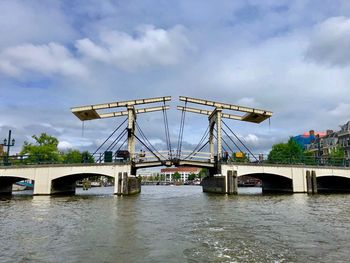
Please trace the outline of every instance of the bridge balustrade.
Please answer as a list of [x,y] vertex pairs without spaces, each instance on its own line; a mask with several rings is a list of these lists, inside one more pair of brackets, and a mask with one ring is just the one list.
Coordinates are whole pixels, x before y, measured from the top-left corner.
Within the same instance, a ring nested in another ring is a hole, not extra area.
[[[179,161],[193,161],[205,163],[211,163],[211,155],[207,152],[194,152],[182,150],[180,154],[175,151],[171,152],[165,150],[155,153],[143,151],[135,154],[129,158],[122,158],[118,157],[114,154],[109,162],[104,159],[104,153],[97,153],[93,155],[89,153],[79,156],[69,156],[63,153],[28,155],[29,154],[23,155],[0,156],[0,166],[12,166],[35,165],[64,164],[100,163],[132,163],[144,163],[162,161],[171,161],[175,164],[175,160]],[[215,160],[219,163],[228,163],[226,164],[239,163],[261,164],[294,165],[321,166],[340,167],[350,167],[350,160],[347,158],[325,157],[283,155],[272,158],[265,154],[256,154],[257,158],[253,158],[253,156],[247,154],[242,158],[236,158],[229,155],[227,159]]]

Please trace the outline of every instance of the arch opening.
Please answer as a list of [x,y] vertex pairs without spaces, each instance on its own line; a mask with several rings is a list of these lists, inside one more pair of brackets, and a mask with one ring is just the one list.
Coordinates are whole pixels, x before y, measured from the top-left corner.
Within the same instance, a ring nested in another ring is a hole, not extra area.
[[340,176],[319,176],[321,177],[317,177],[317,189],[318,193],[350,193],[350,178],[348,178]]
[[[60,177],[56,179],[52,180],[51,187],[51,194],[75,194],[76,190],[76,186],[77,187],[83,186],[83,184],[77,184],[77,182],[80,182],[85,179],[93,179],[93,180],[90,185],[91,186],[114,186],[114,177],[107,175],[103,174],[91,173],[81,173],[77,174],[72,174]],[[104,177],[108,179],[107,180],[103,180],[100,178]]]
[[[31,179],[19,176],[1,176],[0,179],[0,195],[11,195],[13,190],[17,190],[17,188],[14,188],[14,184],[18,183],[16,182],[26,181],[24,180],[29,180]],[[18,187],[18,190],[23,190],[26,188],[24,187]],[[33,182],[34,184],[34,181]]]
[[240,175],[239,177],[243,176],[247,176],[255,178],[260,180],[262,184],[261,186],[262,188],[262,192],[265,193],[293,193],[293,184],[292,179],[280,175],[267,173],[250,173],[248,174]]

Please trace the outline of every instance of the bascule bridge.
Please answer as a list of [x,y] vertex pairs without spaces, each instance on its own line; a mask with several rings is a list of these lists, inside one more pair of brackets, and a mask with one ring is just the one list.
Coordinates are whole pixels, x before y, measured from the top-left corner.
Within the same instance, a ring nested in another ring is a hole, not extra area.
[[[77,107],[72,108],[72,112],[82,121],[94,120],[115,117],[127,116],[127,150],[130,156],[130,170],[128,178],[122,177],[117,180],[122,184],[124,180],[129,182],[136,173],[136,169],[158,166],[195,166],[209,168],[209,175],[221,174],[221,163],[223,159],[222,132],[222,119],[225,118],[235,120],[250,122],[259,123],[272,116],[272,112],[263,110],[195,98],[180,96],[179,101],[184,102],[184,106],[179,106],[176,108],[182,112],[180,124],[180,129],[177,147],[173,151],[171,145],[170,134],[166,112],[170,107],[164,104],[172,99],[170,96],[162,97],[141,99],[92,105]],[[182,147],[185,113],[187,112],[195,113],[208,116],[208,140],[200,149],[196,148],[190,154],[186,154]],[[138,114],[146,113],[159,111],[163,112],[167,150],[162,152],[159,151],[154,148],[141,130],[136,135],[137,117]],[[149,151],[140,158],[135,151],[135,142],[136,140]],[[136,105],[162,103],[164,105],[146,108],[135,108]],[[188,104],[194,104],[212,107],[214,110],[200,109],[187,106]],[[105,110],[110,110],[122,107],[127,109],[124,111],[117,111],[105,112]],[[200,152],[209,143],[209,153]],[[223,112],[226,110],[237,113],[235,114]]]
[[[350,192],[350,168],[344,167],[309,165],[302,163],[293,165],[261,162],[239,138],[225,121],[227,119],[244,122],[261,123],[272,116],[272,112],[264,110],[208,100],[181,96],[179,100],[184,104],[176,108],[181,112],[180,128],[176,147],[172,142],[170,134],[167,113],[170,107],[166,103],[172,100],[170,96],[140,99],[99,104],[76,107],[72,108],[72,113],[82,121],[97,121],[101,119],[119,117],[124,119],[92,154],[94,158],[94,163],[28,163],[19,161],[18,156],[14,156],[13,164],[9,158],[9,165],[2,166],[0,161],[0,194],[12,192],[12,183],[26,179],[34,181],[34,195],[46,195],[62,193],[75,193],[75,182],[84,178],[101,175],[114,178],[114,193],[118,195],[138,194],[141,190],[140,180],[136,176],[136,170],[140,168],[167,166],[193,166],[208,169],[209,173],[202,181],[203,191],[224,194],[237,194],[237,177],[247,175],[261,179],[263,191],[298,193],[315,193],[323,191],[342,191]],[[183,149],[182,143],[185,126],[186,113],[193,113],[206,116],[208,120],[208,127],[194,149]],[[138,120],[140,115],[149,114],[153,112],[163,113],[163,126],[160,122],[154,123],[160,128],[164,127],[165,139],[167,149],[161,151],[154,146],[144,133]],[[227,159],[226,152],[247,152],[251,156],[243,163]],[[147,150],[140,152],[136,152],[136,148],[141,147]],[[189,104],[201,105],[206,108],[196,108]],[[22,156],[19,160],[25,160],[26,156]],[[142,107],[149,104],[153,106]]]

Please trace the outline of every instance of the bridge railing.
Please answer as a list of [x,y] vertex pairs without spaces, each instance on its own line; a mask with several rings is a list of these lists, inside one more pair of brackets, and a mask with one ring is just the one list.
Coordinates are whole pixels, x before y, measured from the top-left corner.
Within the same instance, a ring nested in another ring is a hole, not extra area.
[[[135,154],[132,156],[119,157],[115,154],[97,153],[93,155],[87,152],[83,153],[70,154],[64,153],[25,155],[14,155],[8,156],[4,155],[0,156],[0,166],[29,165],[65,164],[99,163],[131,163],[131,161],[136,163],[147,162],[152,162],[173,160],[178,157],[175,153],[170,153],[167,151],[160,151],[155,155],[150,152],[144,152]],[[350,162],[349,158],[331,157],[281,155],[270,158],[265,154],[257,154],[253,156],[247,154],[240,158],[230,155],[226,158],[224,157],[218,162],[225,163],[239,163],[262,164],[300,165],[319,166],[350,167]],[[185,160],[209,163],[214,161],[210,159],[210,153],[206,153],[200,152],[188,157],[189,151],[181,151],[180,160]]]
[[118,157],[114,154],[108,155],[105,153],[98,153],[92,154],[87,152],[79,153],[77,152],[73,154],[62,153],[40,154],[29,154],[19,155],[19,154],[8,156],[4,155],[0,156],[0,166],[11,166],[36,165],[61,164],[67,164],[102,163],[129,163],[131,158],[124,158]]
[[169,151],[163,150],[162,151],[152,152],[154,153],[147,151],[143,151],[136,153],[131,156],[131,160],[136,163],[150,162],[165,161],[170,160],[171,156]]
[[251,155],[247,154],[243,154],[243,157],[239,158],[234,156],[230,156],[226,159],[224,158],[220,161],[223,163],[245,163],[268,164],[276,164],[297,165],[320,166],[327,166],[346,167],[350,167],[350,159],[343,157],[335,157],[323,156],[319,157],[317,156],[283,155],[276,156],[270,157],[266,154],[254,154],[255,158]]
[[206,162],[210,162],[211,158],[211,153],[209,152],[195,152],[187,150],[181,150],[179,157],[180,160],[197,161]]

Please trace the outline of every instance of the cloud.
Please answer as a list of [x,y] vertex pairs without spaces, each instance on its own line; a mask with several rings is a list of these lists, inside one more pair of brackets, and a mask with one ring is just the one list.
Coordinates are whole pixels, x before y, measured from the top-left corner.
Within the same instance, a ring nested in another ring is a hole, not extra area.
[[316,25],[312,34],[310,41],[309,46],[306,52],[306,58],[311,61],[318,63],[329,65],[342,66],[346,66],[350,64],[350,50],[349,46],[350,40],[350,18],[345,17],[341,16],[342,17],[333,17],[326,20]]
[[185,33],[185,28],[179,25],[173,27],[167,30],[149,25],[138,27],[135,37],[124,32],[116,31],[109,31],[101,33],[99,40],[95,42],[88,38],[81,39],[76,42],[76,47],[82,56],[90,60],[102,62],[113,65],[125,70],[131,70],[136,68],[154,65],[160,65],[165,66],[177,64],[183,59],[186,51],[191,48],[189,41]]
[[68,43],[73,38],[78,36],[75,28],[71,26],[71,20],[69,15],[61,8],[63,2],[33,0],[29,1],[15,0],[0,0],[0,7],[1,12],[0,21],[0,48],[3,48],[24,43],[36,43],[34,44],[53,42]]
[[260,105],[258,104],[260,103],[256,102],[255,98],[249,97],[244,97],[240,99],[237,102],[238,106],[239,105],[250,107],[256,107]]
[[72,144],[66,141],[60,141],[58,145],[58,150],[61,151],[65,151],[73,148]]
[[10,76],[17,77],[23,74],[26,70],[41,73],[45,75],[56,74],[68,76],[82,76],[86,74],[86,68],[80,62],[75,59],[66,47],[56,43],[50,43],[46,45],[41,45],[25,44],[12,47],[6,49],[0,53],[0,71]]
[[[151,7],[152,1],[106,1],[102,4],[92,0],[81,0],[56,2],[4,0],[0,4],[4,14],[0,18],[0,110],[1,114],[0,129],[11,126],[18,145],[31,135],[46,131],[79,149],[93,151],[109,134],[120,120],[114,119],[98,120],[85,123],[84,137],[82,137],[81,122],[68,110],[73,106],[166,95],[172,95],[171,109],[168,113],[169,126],[174,148],[177,142],[181,113],[175,110],[178,95],[189,96],[270,110],[274,112],[270,128],[268,120],[258,125],[251,123],[226,120],[228,124],[237,134],[247,137],[249,147],[255,152],[266,152],[274,143],[288,140],[289,135],[295,135],[311,129],[323,130],[336,127],[349,117],[340,113],[349,111],[350,100],[345,95],[349,89],[350,78],[346,62],[348,58],[344,46],[347,39],[348,20],[345,16],[350,13],[350,5],[345,1],[321,5],[315,0],[306,2],[300,1],[226,1],[220,5],[198,1],[165,1]],[[165,149],[164,134],[160,112],[140,115],[138,120],[148,138],[157,145],[157,149]],[[197,144],[208,124],[207,117],[187,113],[184,134],[183,149],[190,150]],[[83,79],[81,72],[92,73]],[[8,130],[4,128],[0,135],[6,136]],[[42,124],[51,123],[52,130]],[[340,65],[336,67],[327,67],[323,65]],[[140,26],[148,23],[154,26]],[[324,51],[323,46],[330,47]]]
[[[330,115],[334,118],[335,118],[340,121],[345,123],[345,122],[349,121],[350,103],[348,103],[340,102],[336,107],[331,110],[330,111]],[[340,123],[338,124],[343,124],[341,123]]]

